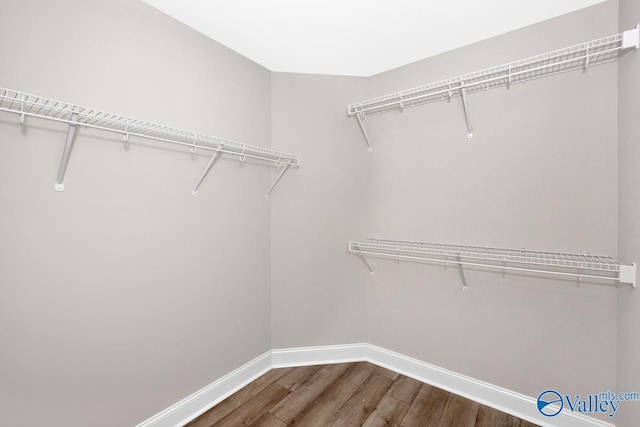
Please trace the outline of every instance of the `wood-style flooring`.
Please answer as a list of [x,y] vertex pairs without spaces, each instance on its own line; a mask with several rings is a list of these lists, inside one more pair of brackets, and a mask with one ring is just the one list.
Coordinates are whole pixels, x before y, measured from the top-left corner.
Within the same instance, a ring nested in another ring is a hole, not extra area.
[[384,426],[417,427],[534,427],[531,423],[383,368],[366,362],[273,369],[226,399],[187,425],[193,427],[253,426],[259,427],[310,426],[353,426],[376,427]]

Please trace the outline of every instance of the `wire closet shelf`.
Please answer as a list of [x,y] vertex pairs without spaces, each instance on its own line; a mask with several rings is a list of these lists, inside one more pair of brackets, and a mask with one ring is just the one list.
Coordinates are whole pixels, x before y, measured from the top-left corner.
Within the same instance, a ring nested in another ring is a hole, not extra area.
[[[438,262],[500,269],[541,273],[582,278],[611,280],[636,286],[636,264],[628,265],[611,257],[599,255],[517,249],[461,245],[382,239],[369,239],[362,241],[349,241],[349,252],[363,258],[369,256],[420,261]],[[369,270],[373,273],[372,267],[365,261]]]
[[[468,137],[473,137],[469,119],[466,96],[470,93],[502,87],[508,87],[512,84],[554,75],[574,70],[585,70],[589,67],[617,60],[622,52],[631,48],[639,49],[640,43],[640,31],[637,25],[634,29],[617,34],[497,66],[377,97],[354,103],[348,105],[348,115],[357,117],[361,126],[365,116],[393,111],[399,111],[437,101],[449,100],[455,97],[462,97],[467,121]],[[367,144],[371,147],[364,128],[362,128]]]
[[212,136],[171,127],[77,105],[69,102],[59,101],[15,90],[0,87],[0,111],[18,114],[23,124],[25,117],[33,117],[67,124],[75,129],[77,127],[89,128],[121,134],[125,142],[131,136],[188,147],[194,154],[198,149],[213,152],[214,156],[225,153],[237,156],[243,161],[248,158],[270,162],[275,164],[277,168],[300,167],[300,159],[295,155]]

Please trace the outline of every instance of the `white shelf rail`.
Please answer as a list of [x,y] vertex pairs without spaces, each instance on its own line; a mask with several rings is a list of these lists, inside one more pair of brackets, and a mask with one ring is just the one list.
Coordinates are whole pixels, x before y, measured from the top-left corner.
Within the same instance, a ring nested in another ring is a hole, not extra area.
[[278,176],[266,193],[268,197],[275,185],[290,167],[300,167],[300,159],[295,155],[198,133],[165,126],[64,102],[0,87],[0,111],[17,114],[21,123],[25,122],[25,117],[32,117],[69,124],[69,129],[55,185],[55,191],[64,191],[64,176],[72,148],[75,134],[78,127],[96,129],[121,134],[127,148],[130,136],[183,146],[190,149],[193,155],[198,151],[211,152],[211,157],[191,194],[196,197],[198,189],[218,157],[222,154],[237,156],[242,163],[248,158],[270,162],[279,170]]
[[503,270],[519,271],[540,273],[589,279],[601,279],[630,284],[636,287],[636,263],[627,265],[609,256],[556,252],[459,245],[383,239],[369,239],[362,241],[349,241],[349,252],[361,258],[372,275],[374,270],[365,258],[369,256],[405,260],[436,262],[461,266],[472,266],[492,268]]
[[617,60],[623,51],[640,48],[640,31],[638,25],[635,28],[621,33],[494,67],[450,78],[433,83],[373,98],[348,105],[348,115],[356,118],[364,136],[370,152],[373,150],[372,145],[363,123],[365,116],[393,111],[399,111],[437,101],[450,100],[455,97],[461,97],[464,108],[468,139],[473,137],[467,98],[469,93],[501,87],[508,87],[512,84],[575,70],[585,70],[592,66]]

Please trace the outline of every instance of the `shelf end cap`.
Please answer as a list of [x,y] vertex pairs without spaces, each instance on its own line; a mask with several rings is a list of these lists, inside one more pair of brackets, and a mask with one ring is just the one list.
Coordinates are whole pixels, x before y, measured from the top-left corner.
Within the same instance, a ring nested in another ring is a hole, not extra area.
[[640,24],[630,30],[623,32],[622,39],[622,49],[633,48],[637,50],[640,46]]
[[631,284],[635,289],[636,285],[637,277],[636,268],[636,264],[635,262],[630,265],[624,265],[620,266],[619,279],[620,283],[627,283]]

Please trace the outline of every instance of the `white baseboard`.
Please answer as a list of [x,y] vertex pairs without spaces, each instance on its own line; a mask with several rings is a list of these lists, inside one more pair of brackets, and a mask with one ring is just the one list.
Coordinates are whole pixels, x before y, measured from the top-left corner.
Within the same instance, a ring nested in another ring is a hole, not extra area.
[[538,412],[535,398],[527,396],[402,355],[374,345],[362,343],[355,344],[271,350],[213,383],[138,425],[137,427],[178,427],[193,419],[272,368],[363,361],[367,361],[491,407],[545,427],[614,427],[614,425],[594,418],[571,412],[566,409],[553,418],[546,417]]
[[369,344],[352,344],[329,346],[323,346],[283,349],[271,350],[272,363],[273,367],[284,367],[316,365],[353,362],[369,360]]
[[219,379],[136,426],[137,427],[181,427],[237,391],[272,369],[271,360],[271,351],[269,351]]

